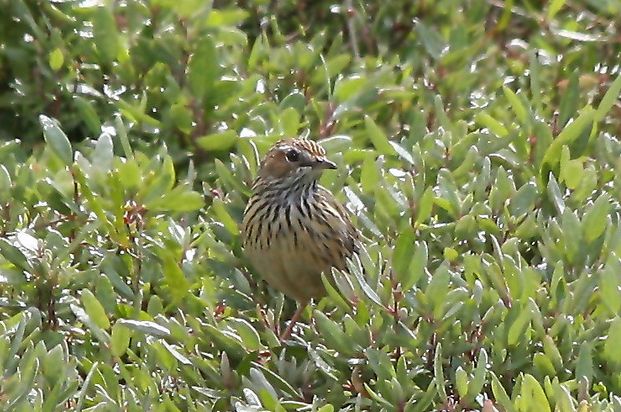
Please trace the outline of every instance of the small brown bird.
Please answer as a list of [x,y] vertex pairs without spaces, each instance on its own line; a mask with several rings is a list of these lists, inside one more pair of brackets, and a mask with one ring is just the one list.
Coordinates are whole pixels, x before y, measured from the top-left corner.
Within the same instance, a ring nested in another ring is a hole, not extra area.
[[336,165],[325,157],[325,150],[313,141],[305,139],[286,139],[278,142],[271,148],[261,163],[259,172],[252,188],[253,193],[245,209],[242,227],[242,240],[245,253],[254,267],[270,286],[297,300],[299,306],[280,340],[288,339],[294,325],[311,299],[324,296],[326,292],[321,279],[322,272],[329,276],[331,268],[346,269],[346,261],[357,249],[358,232],[352,224],[346,210],[329,191],[318,184],[317,180],[325,169],[336,169]]

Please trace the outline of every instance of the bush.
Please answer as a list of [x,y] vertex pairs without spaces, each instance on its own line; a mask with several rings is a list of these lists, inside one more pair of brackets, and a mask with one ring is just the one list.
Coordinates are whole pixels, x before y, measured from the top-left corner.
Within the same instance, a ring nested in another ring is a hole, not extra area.
[[[49,2],[9,0],[0,25],[0,229],[0,402],[5,410],[358,410],[611,411],[621,409],[621,317],[621,224],[621,177],[619,45],[616,30],[621,4],[616,0],[584,2],[394,1],[390,2],[266,1],[203,1]],[[339,273],[328,297],[308,308],[293,342],[280,345],[276,331],[290,317],[295,304],[267,287],[248,270],[240,246],[238,226],[261,155],[278,138],[301,134],[320,140],[341,171],[326,173],[321,182],[347,204],[365,239],[347,274]]]

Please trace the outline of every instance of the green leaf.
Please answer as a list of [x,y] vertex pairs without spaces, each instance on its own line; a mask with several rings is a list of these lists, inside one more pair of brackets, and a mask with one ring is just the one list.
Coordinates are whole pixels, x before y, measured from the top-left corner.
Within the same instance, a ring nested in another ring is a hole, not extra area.
[[513,112],[516,116],[518,120],[521,125],[528,125],[530,116],[527,110],[522,103],[520,99],[511,89],[506,86],[503,86],[503,92],[509,103]]
[[0,164],[0,200],[5,201],[5,198],[9,196],[9,193],[12,187],[12,181],[11,176],[8,171],[4,165]]
[[552,202],[555,208],[558,215],[562,215],[564,213],[565,207],[563,196],[557,182],[556,178],[552,174],[548,180],[547,187],[547,193],[549,198]]
[[127,135],[127,130],[120,114],[116,114],[114,121],[115,128],[122,147],[124,151],[125,155],[128,160],[134,160],[134,156],[132,148]]
[[190,59],[188,66],[188,79],[192,94],[200,100],[203,99],[219,77],[219,61],[216,48],[212,39],[208,36],[201,39]]
[[413,412],[425,412],[430,410],[433,400],[435,397],[437,392],[436,388],[437,384],[435,380],[432,380],[420,400],[414,402],[414,407]]
[[541,102],[542,95],[541,90],[541,66],[539,62],[539,58],[535,50],[529,50],[529,69],[530,85],[531,93],[532,107],[531,111],[538,113],[542,113]]
[[619,75],[614,81],[606,92],[599,105],[596,112],[595,117],[595,121],[600,121],[605,117],[615,104],[618,100],[621,92],[621,75]]
[[447,115],[442,97],[439,93],[434,96],[433,102],[434,112],[437,117],[437,121],[442,128],[447,131],[451,131],[453,128],[453,124]]
[[342,296],[324,273],[322,273],[321,276],[322,283],[326,290],[327,296],[331,298],[334,304],[340,308],[344,313],[349,313],[351,309],[346,300]]
[[101,131],[101,122],[94,105],[91,101],[87,99],[80,96],[74,95],[73,97],[75,105],[78,111],[81,120],[85,123],[89,130],[94,136],[98,135]]
[[410,165],[414,165],[414,161],[412,155],[401,145],[395,142],[391,141],[389,141],[389,143],[400,158],[405,161]]
[[560,370],[561,366],[562,368],[563,361],[562,357],[555,343],[551,336],[545,334],[543,341],[543,346],[545,355],[550,359],[552,363],[555,370]]
[[565,126],[565,127],[548,148],[545,153],[542,162],[541,177],[546,179],[548,171],[554,171],[559,163],[563,145],[568,145],[576,140],[586,129],[588,127],[592,126],[595,115],[595,110],[590,106],[586,106],[581,111],[578,117],[571,123]]
[[101,6],[96,8],[92,23],[93,23],[93,30],[94,42],[101,59],[105,64],[110,64],[118,57],[120,50],[120,41],[115,19],[112,12],[108,7]]
[[23,271],[32,273],[33,269],[27,259],[24,255],[19,249],[8,242],[4,239],[0,238],[0,255],[5,259]]
[[621,340],[621,317],[616,317],[612,322],[609,329],[604,345],[603,356],[610,364],[617,371],[621,366],[621,352],[619,349],[619,343]]
[[465,398],[467,394],[468,390],[468,383],[469,379],[468,375],[460,365],[455,372],[455,381],[458,393],[460,397]]
[[44,115],[40,115],[39,120],[42,127],[45,140],[54,154],[66,165],[69,165],[73,163],[73,150],[68,138],[58,125],[56,121],[53,119]]
[[231,333],[226,333],[212,325],[208,324],[204,326],[204,331],[206,335],[211,338],[212,344],[214,344],[218,347],[224,350],[231,357],[236,359],[240,359],[244,356],[246,352],[241,344],[237,339],[233,338]]
[[109,172],[113,166],[114,150],[112,139],[110,135],[106,133],[102,133],[96,142],[94,150],[91,157],[92,163],[95,167],[104,172]]
[[78,394],[78,400],[75,407],[75,411],[82,411],[83,406],[86,395],[90,385],[90,383],[93,377],[98,370],[99,362],[94,362],[91,367],[87,375],[82,384],[82,386]]
[[491,132],[500,137],[504,137],[508,136],[509,132],[502,123],[495,119],[486,112],[482,111],[475,115],[475,121],[480,125],[490,130]]
[[58,71],[63,65],[64,61],[64,57],[62,52],[59,48],[55,48],[50,52],[48,56],[48,60],[50,67],[53,71]]
[[288,136],[296,136],[301,125],[300,122],[300,115],[296,109],[292,108],[286,108],[279,114],[278,123],[279,126],[278,129],[283,135]]
[[592,342],[583,342],[580,347],[578,357],[575,368],[575,376],[577,381],[580,381],[584,377],[589,383],[593,383],[594,369],[592,354]]
[[147,335],[151,335],[157,337],[165,337],[170,335],[169,329],[163,326],[151,321],[142,321],[127,319],[119,319],[115,324],[126,327],[130,329]]
[[534,355],[533,359],[533,363],[536,369],[541,375],[550,376],[556,376],[556,371],[551,361],[545,354],[539,352]]
[[[278,374],[278,371],[274,372],[259,364],[255,362],[253,364],[254,368],[260,370],[273,385],[284,393],[288,394],[292,396],[296,397],[300,394],[294,388],[291,383],[286,380],[286,378]],[[304,404],[297,406],[306,406]],[[286,402],[282,402],[283,405]]]
[[336,101],[341,103],[353,98],[359,94],[366,87],[370,80],[367,77],[358,75],[352,75],[354,76],[342,77],[337,79],[335,83],[334,91],[333,96]]
[[403,291],[407,291],[417,284],[418,282],[425,273],[428,261],[428,250],[426,242],[421,241],[416,245],[416,249],[410,263],[407,276],[402,281],[402,285]]
[[507,412],[515,412],[514,405],[495,373],[490,371],[492,379],[491,385],[493,394],[497,403],[501,405]]
[[220,181],[224,188],[230,191],[240,191],[238,192],[250,195],[247,191],[248,189],[243,185],[241,183],[238,176],[234,176],[231,170],[230,164],[226,164],[219,159],[215,159],[214,163],[215,165],[215,170]]
[[428,187],[423,193],[418,204],[416,222],[418,224],[426,222],[431,216],[432,211],[433,207],[433,195],[434,195],[432,187]]
[[380,172],[375,160],[375,156],[369,154],[364,158],[360,172],[360,180],[362,188],[365,193],[375,193],[378,184],[380,180]]
[[348,65],[352,59],[351,55],[343,53],[332,57],[327,59],[324,66],[320,68],[318,67],[314,72],[311,77],[311,81],[316,84],[325,84],[328,86],[331,79],[340,74]]
[[313,316],[317,324],[318,331],[325,340],[328,348],[334,349],[343,354],[348,356],[354,353],[355,348],[351,343],[351,342],[338,324],[329,318],[324,314],[321,311],[315,310]]
[[354,276],[361,288],[364,294],[373,302],[379,306],[383,306],[380,298],[376,291],[368,284],[363,275],[361,270],[352,270]]
[[[248,17],[249,13],[248,11],[241,8],[231,8],[229,9],[211,9],[208,16],[206,23],[209,26],[233,26],[242,24]],[[191,17],[196,11],[196,7],[191,7],[188,11],[187,17]],[[199,0],[197,4],[206,4]]]
[[449,262],[453,262],[459,257],[459,253],[453,248],[449,247],[445,247],[443,251],[443,256],[445,260]]
[[433,313],[434,317],[439,318],[442,316],[446,303],[446,295],[449,289],[450,275],[449,269],[446,263],[442,263],[434,272],[430,282],[425,291],[425,295],[429,298],[433,308]]
[[609,197],[605,192],[588,208],[583,217],[582,224],[585,240],[590,243],[601,236],[604,232],[608,224],[608,214],[609,216],[611,206]]
[[164,348],[179,362],[184,365],[191,365],[192,363],[189,359],[176,349],[176,347],[170,344],[164,340],[160,340]]
[[59,370],[64,372],[62,367],[66,364],[67,360],[64,359],[62,346],[58,344],[51,349],[42,359],[42,371],[44,375],[52,387],[58,382],[58,378],[62,376],[62,373],[59,374]]
[[434,379],[436,386],[438,395],[443,402],[447,400],[447,396],[445,387],[445,383],[443,367],[442,362],[443,360],[441,343],[437,343],[435,350],[433,367],[434,373]]
[[102,274],[107,277],[110,282],[114,287],[124,298],[132,300],[134,297],[132,290],[125,281],[118,273],[115,269],[111,259],[109,257],[105,257],[101,264]]
[[563,230],[563,242],[565,249],[565,254],[570,262],[575,262],[576,257],[581,250],[583,237],[581,227],[580,221],[573,211],[566,208],[561,219],[561,226]]
[[392,266],[397,278],[405,290],[407,290],[404,285],[410,285],[410,279],[411,273],[409,269],[414,250],[415,231],[409,226],[402,231],[397,239],[392,259]]
[[83,289],[81,293],[80,298],[86,312],[90,318],[96,325],[105,330],[109,329],[110,323],[105,311],[105,310],[101,304],[89,289]]
[[192,130],[193,124],[193,115],[192,111],[185,102],[177,102],[170,107],[169,114],[171,121],[175,127],[185,134],[190,134]]
[[365,382],[364,385],[365,390],[371,398],[381,405],[385,407],[383,408],[389,409],[387,408],[392,408],[393,406],[390,402],[383,398],[380,394],[376,392]]
[[456,179],[468,178],[468,176],[476,166],[476,164],[480,157],[478,150],[476,146],[472,146],[468,151],[462,163],[457,168],[452,171],[452,176]]
[[236,235],[239,231],[238,225],[237,223],[230,214],[225,203],[220,199],[214,199],[214,200],[211,206],[212,209],[219,222],[223,224],[226,229],[233,235]]
[[558,127],[563,128],[571,118],[577,111],[580,94],[579,83],[579,76],[580,74],[578,70],[574,70],[571,75],[566,89],[561,96],[559,107]]
[[[576,412],[575,402],[565,384],[556,384],[554,390],[555,388],[555,403],[556,401],[555,411],[561,411]],[[581,410],[581,412],[585,412],[587,411]]]
[[371,348],[366,348],[365,353],[369,365],[374,372],[377,376],[379,380],[389,380],[396,377],[396,372],[392,363],[388,355],[383,351]]
[[576,189],[579,185],[583,176],[583,161],[579,159],[570,160],[570,150],[567,146],[563,146],[561,154],[560,167],[560,175],[559,179],[564,182],[569,189]]
[[[19,382],[18,381],[17,386],[12,394],[5,395],[5,397],[11,398],[18,400],[35,389],[34,380],[37,375],[38,375],[40,367],[40,363],[32,348],[30,350],[26,351],[21,358],[18,370]],[[10,406],[5,410],[12,410],[10,403],[6,406]]]
[[621,295],[619,292],[621,286],[621,282],[619,276],[621,272],[621,262],[615,254],[611,254],[604,268],[600,273],[599,292],[602,300],[604,304],[612,314],[620,313],[621,307]]
[[562,9],[565,4],[566,0],[552,0],[548,3],[547,12],[547,17],[549,20],[553,20],[557,13]]
[[131,330],[125,326],[120,323],[116,322],[112,327],[111,335],[110,350],[113,356],[120,357],[124,355],[128,349],[131,336]]
[[237,133],[233,130],[227,130],[225,131],[199,137],[196,140],[198,146],[202,149],[209,152],[214,151],[227,151],[234,147],[238,139]]
[[74,304],[70,304],[69,307],[76,317],[80,322],[87,326],[92,335],[93,336],[103,343],[107,345],[109,342],[109,336],[88,314],[81,306]]
[[375,148],[379,152],[386,155],[394,155],[395,153],[394,148],[391,146],[387,137],[383,130],[382,130],[370,116],[365,115],[365,123],[367,135]]
[[10,347],[8,351],[9,352],[5,352],[5,358],[7,361],[6,366],[8,370],[12,370],[16,364],[19,360],[19,357],[16,356],[23,342],[26,326],[29,322],[31,313],[24,311],[14,316],[11,320],[17,321],[16,327],[14,324],[13,331],[13,335],[10,342]]
[[542,387],[532,375],[526,374],[524,377],[522,384],[522,398],[529,406],[528,410],[546,412],[551,412],[551,409],[548,400]]
[[203,196],[197,192],[188,190],[187,187],[179,186],[174,189],[163,196],[155,199],[145,204],[146,209],[152,212],[190,212],[200,209],[204,204]]
[[493,209],[499,211],[503,209],[506,201],[515,195],[515,186],[509,175],[502,165],[498,169],[495,183],[490,192],[490,198],[489,196],[490,205]]
[[433,58],[437,59],[443,55],[448,48],[444,41],[444,40],[436,30],[427,26],[427,25],[420,21],[415,21],[415,29],[417,34],[420,38],[424,48]]
[[172,304],[176,305],[182,301],[188,294],[190,289],[190,285],[179,265],[175,259],[174,255],[170,251],[161,250],[159,254],[162,261],[162,268],[165,281],[172,296]]
[[253,351],[258,350],[263,348],[263,345],[261,344],[260,337],[256,329],[252,325],[252,324],[245,319],[241,318],[231,318],[227,321],[237,333],[241,340],[245,348],[249,351]]
[[[207,3],[199,0],[173,1],[163,1],[155,3],[157,6],[161,5],[172,11],[182,19],[186,19],[195,16],[201,16],[201,18],[207,18],[205,23],[209,24],[209,18],[212,13],[211,3]],[[217,20],[218,16],[213,18]]]
[[510,326],[508,332],[507,338],[507,342],[509,346],[516,346],[519,341],[520,343],[523,337],[530,324],[531,319],[531,315],[530,311],[525,308],[521,308],[517,317],[514,322]]
[[473,379],[469,382],[468,387],[468,399],[473,400],[480,394],[486,381],[486,377],[488,361],[488,356],[486,350],[482,347],[478,355],[476,369],[475,367],[474,375]]
[[531,211],[535,207],[535,203],[539,196],[538,190],[534,183],[530,182],[522,186],[512,197],[509,204],[509,210],[513,216],[520,216]]
[[279,107],[282,110],[289,108],[295,109],[300,115],[304,113],[306,106],[306,97],[301,93],[296,91],[289,94],[280,102]]

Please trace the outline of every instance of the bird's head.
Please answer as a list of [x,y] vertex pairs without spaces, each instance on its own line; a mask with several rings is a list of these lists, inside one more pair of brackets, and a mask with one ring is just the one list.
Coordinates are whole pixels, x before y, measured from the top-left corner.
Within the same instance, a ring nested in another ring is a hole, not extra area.
[[315,142],[307,139],[286,139],[278,142],[270,149],[261,164],[259,173],[259,177],[263,180],[268,181],[274,184],[286,186],[292,189],[302,189],[310,185],[314,185],[324,169],[336,169],[336,164],[326,158],[325,150],[321,146]]

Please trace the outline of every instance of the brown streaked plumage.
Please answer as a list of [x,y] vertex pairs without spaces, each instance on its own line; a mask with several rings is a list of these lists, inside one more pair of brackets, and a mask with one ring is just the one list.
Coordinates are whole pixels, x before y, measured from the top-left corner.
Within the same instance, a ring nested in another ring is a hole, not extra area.
[[346,259],[355,252],[358,235],[345,209],[328,190],[318,185],[317,181],[324,169],[335,169],[336,165],[325,157],[325,150],[313,141],[305,139],[286,139],[278,142],[271,148],[260,165],[260,170],[252,188],[253,192],[245,210],[242,228],[242,240],[245,253],[256,270],[271,286],[299,302],[300,306],[282,337],[288,336],[295,321],[310,299],[323,296],[325,292],[321,279],[321,273],[330,274],[331,268],[346,269]]

